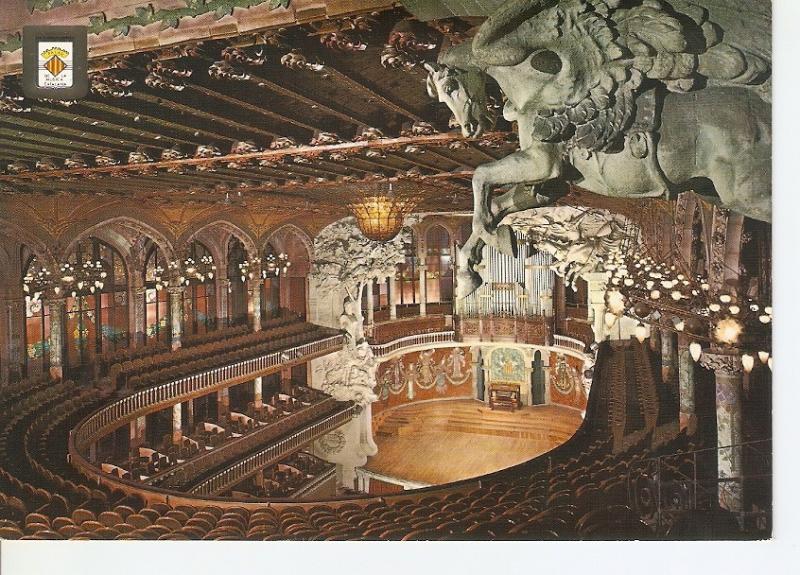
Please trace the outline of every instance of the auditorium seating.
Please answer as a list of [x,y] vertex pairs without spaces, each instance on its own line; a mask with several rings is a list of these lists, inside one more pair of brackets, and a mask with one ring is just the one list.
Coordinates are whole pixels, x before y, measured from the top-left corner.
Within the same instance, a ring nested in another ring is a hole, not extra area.
[[271,498],[290,498],[296,493],[315,480],[321,474],[332,470],[335,466],[308,453],[298,452],[263,470],[260,478],[257,482],[253,477],[232,488],[232,496],[245,499],[250,497]]
[[284,316],[265,323],[262,330],[258,332],[250,332],[192,346],[167,353],[152,355],[112,365],[108,372],[111,380],[116,386],[131,389],[147,387],[186,376],[297,346],[340,333],[334,330],[303,322],[296,316]]
[[[0,435],[0,539],[111,539],[296,540],[543,539],[644,539],[656,536],[655,526],[644,499],[636,495],[642,484],[654,479],[648,467],[658,455],[669,454],[669,469],[678,476],[687,476],[696,445],[684,434],[654,449],[650,436],[627,449],[615,451],[613,437],[606,428],[616,386],[608,383],[607,347],[601,353],[584,424],[572,439],[549,453],[514,468],[450,486],[382,498],[335,500],[313,506],[286,505],[249,510],[242,507],[144,505],[138,498],[93,487],[74,472],[65,461],[65,433],[81,416],[103,402],[105,391],[68,382],[57,383],[37,390],[8,406]],[[735,536],[732,519],[713,505],[704,510],[696,509],[672,526],[673,535],[692,538],[704,524],[698,514],[714,515],[715,537]],[[26,458],[13,457],[8,446],[24,444]]]

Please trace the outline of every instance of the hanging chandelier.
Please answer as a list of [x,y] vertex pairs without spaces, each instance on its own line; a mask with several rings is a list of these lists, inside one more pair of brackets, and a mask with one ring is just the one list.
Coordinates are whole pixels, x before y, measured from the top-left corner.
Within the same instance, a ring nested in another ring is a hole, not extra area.
[[203,283],[214,280],[216,272],[216,266],[214,263],[213,258],[210,254],[206,254],[196,260],[192,257],[185,258],[178,267],[179,275],[179,284],[189,286],[192,282]]
[[276,254],[270,252],[263,261],[261,275],[262,279],[266,279],[270,276],[286,275],[292,264],[287,253]]
[[27,272],[23,279],[23,290],[27,297],[34,301],[38,300],[45,291],[53,285],[54,278],[51,272],[45,266],[38,266],[38,261],[34,257],[30,264]]
[[420,182],[408,180],[390,180],[359,183],[359,189],[347,203],[348,208],[356,219],[359,228],[366,238],[375,241],[385,242],[395,238],[402,228],[405,217],[414,211],[424,197],[425,187]]
[[27,297],[34,301],[39,300],[46,291],[51,290],[55,296],[60,296],[63,292],[73,297],[91,294],[102,291],[105,286],[109,271],[106,263],[100,259],[91,259],[82,261],[61,263],[56,272],[52,272],[44,266],[39,266],[35,257],[29,266],[28,272],[23,278],[23,291]]
[[56,295],[59,295],[62,289],[73,297],[93,294],[104,288],[108,273],[105,262],[99,259],[92,259],[74,264],[70,262],[63,263],[60,267],[61,276],[60,281],[61,285],[54,285],[53,290]]
[[253,272],[251,270],[251,265],[253,267],[259,263],[260,258],[255,258],[251,261],[249,260],[245,260],[238,265],[240,272],[240,276],[242,283],[249,279],[251,280],[255,277]]
[[[627,312],[637,319],[672,317],[667,326],[678,332],[684,332],[692,338],[711,342],[714,346],[725,348],[747,346],[756,348],[759,359],[765,364],[770,357],[769,340],[773,311],[769,304],[729,291],[714,294],[708,278],[683,272],[677,266],[657,261],[653,258],[630,252],[623,254],[618,248],[610,252],[604,264],[608,283],[605,299],[607,312],[606,324]],[[702,346],[695,340],[690,346],[693,358],[697,361],[702,353]],[[752,370],[751,354],[746,353],[742,356],[744,369]],[[638,340],[643,329],[636,334]]]

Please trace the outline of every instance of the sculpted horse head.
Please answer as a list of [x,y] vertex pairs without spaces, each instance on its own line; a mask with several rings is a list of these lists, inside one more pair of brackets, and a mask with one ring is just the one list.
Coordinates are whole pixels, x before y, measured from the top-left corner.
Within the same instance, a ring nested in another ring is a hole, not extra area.
[[429,73],[426,84],[429,96],[447,105],[452,112],[461,129],[463,137],[477,137],[493,128],[496,122],[496,115],[490,103],[486,87],[486,75],[478,69],[462,69],[435,63],[426,62],[424,66]]
[[[723,206],[759,220],[770,220],[770,170],[771,112],[769,97],[771,19],[769,3],[742,3],[737,0],[508,0],[490,15],[473,38],[439,55],[439,67],[430,66],[430,83],[440,100],[450,107],[467,136],[474,131],[476,101],[485,98],[485,89],[450,75],[449,68],[469,72],[469,79],[493,78],[507,99],[503,116],[518,123],[519,151],[476,168],[472,181],[474,201],[473,232],[461,250],[466,265],[459,269],[458,289],[460,298],[481,284],[476,270],[484,245],[491,245],[514,256],[514,238],[501,223],[504,214],[549,204],[548,183],[567,179],[594,193],[616,197],[670,197],[690,189]],[[498,188],[509,190],[501,195],[493,194]]]

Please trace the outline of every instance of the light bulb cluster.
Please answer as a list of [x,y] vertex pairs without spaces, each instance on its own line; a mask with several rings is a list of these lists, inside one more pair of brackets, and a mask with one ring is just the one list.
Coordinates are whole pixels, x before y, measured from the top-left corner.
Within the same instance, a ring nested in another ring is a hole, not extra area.
[[278,254],[270,253],[264,258],[261,273],[262,279],[265,279],[270,276],[286,275],[292,264],[287,253],[282,253]]
[[101,259],[88,260],[74,264],[70,262],[65,262],[60,265],[57,273],[50,272],[45,266],[37,266],[35,260],[31,265],[28,272],[23,279],[23,290],[27,297],[34,301],[39,300],[47,290],[51,289],[54,295],[59,296],[63,293],[69,294],[73,297],[91,294],[102,291],[106,284],[108,273],[106,265]]
[[[701,275],[693,276],[682,271],[675,265],[657,261],[651,257],[623,251],[616,247],[609,251],[604,265],[608,282],[605,298],[606,310],[604,322],[610,329],[618,318],[627,313],[638,319],[671,317],[673,330],[699,336],[708,334],[717,346],[734,347],[745,341],[768,340],[768,325],[772,322],[773,312],[770,305],[729,292],[713,293],[709,280]],[[742,355],[743,370],[750,372],[755,364],[755,357],[748,352]],[[694,360],[698,361],[702,354],[701,343],[693,342],[689,349]],[[641,343],[646,337],[647,331],[641,320],[633,334]],[[756,353],[762,363],[771,365],[770,351],[762,350]]]
[[243,261],[238,265],[240,272],[241,281],[244,282],[249,279],[251,280],[254,279],[255,275],[253,271],[251,271],[251,266],[255,267],[259,262],[259,258],[254,258],[252,262],[248,260]]
[[216,274],[216,266],[211,255],[205,254],[196,260],[192,257],[186,257],[176,269],[178,276],[178,284],[187,286],[194,282],[203,283],[213,280]]

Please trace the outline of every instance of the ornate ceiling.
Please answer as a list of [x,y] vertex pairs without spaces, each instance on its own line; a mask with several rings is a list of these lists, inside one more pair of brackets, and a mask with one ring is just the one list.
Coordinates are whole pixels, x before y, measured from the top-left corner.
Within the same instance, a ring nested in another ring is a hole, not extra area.
[[[515,150],[515,139],[507,123],[479,140],[466,140],[449,123],[450,111],[426,95],[421,61],[434,59],[441,44],[454,41],[471,25],[463,20],[421,24],[400,8],[364,13],[373,3],[361,4],[361,13],[343,3],[322,2],[314,20],[309,2],[292,2],[294,22],[302,9],[306,23],[284,28],[266,28],[250,35],[232,28],[224,39],[204,39],[92,59],[91,94],[81,102],[63,103],[22,99],[18,76],[6,74],[0,99],[0,200],[8,212],[24,211],[50,228],[64,225],[70,211],[118,205],[161,211],[167,222],[184,222],[181,214],[211,210],[235,213],[255,230],[266,229],[284,221],[327,222],[345,214],[346,197],[362,181],[390,178],[409,178],[426,182],[426,194],[418,209],[426,211],[468,210],[472,205],[470,180],[473,168]],[[72,21],[96,18],[97,3],[39,3],[30,18],[37,21],[72,9]],[[239,24],[252,18],[244,3],[276,14],[287,9],[252,1],[211,3],[234,10],[231,14],[215,13],[216,23],[235,16]],[[160,38],[163,30],[129,19],[130,28],[118,32],[119,38]],[[183,4],[204,10],[212,4],[182,1],[149,3],[151,19]],[[128,17],[136,2],[116,3],[115,11],[104,11],[106,21]],[[332,10],[352,15],[325,19]],[[62,210],[58,215],[37,216],[48,209]],[[183,15],[192,29],[198,18]]]

